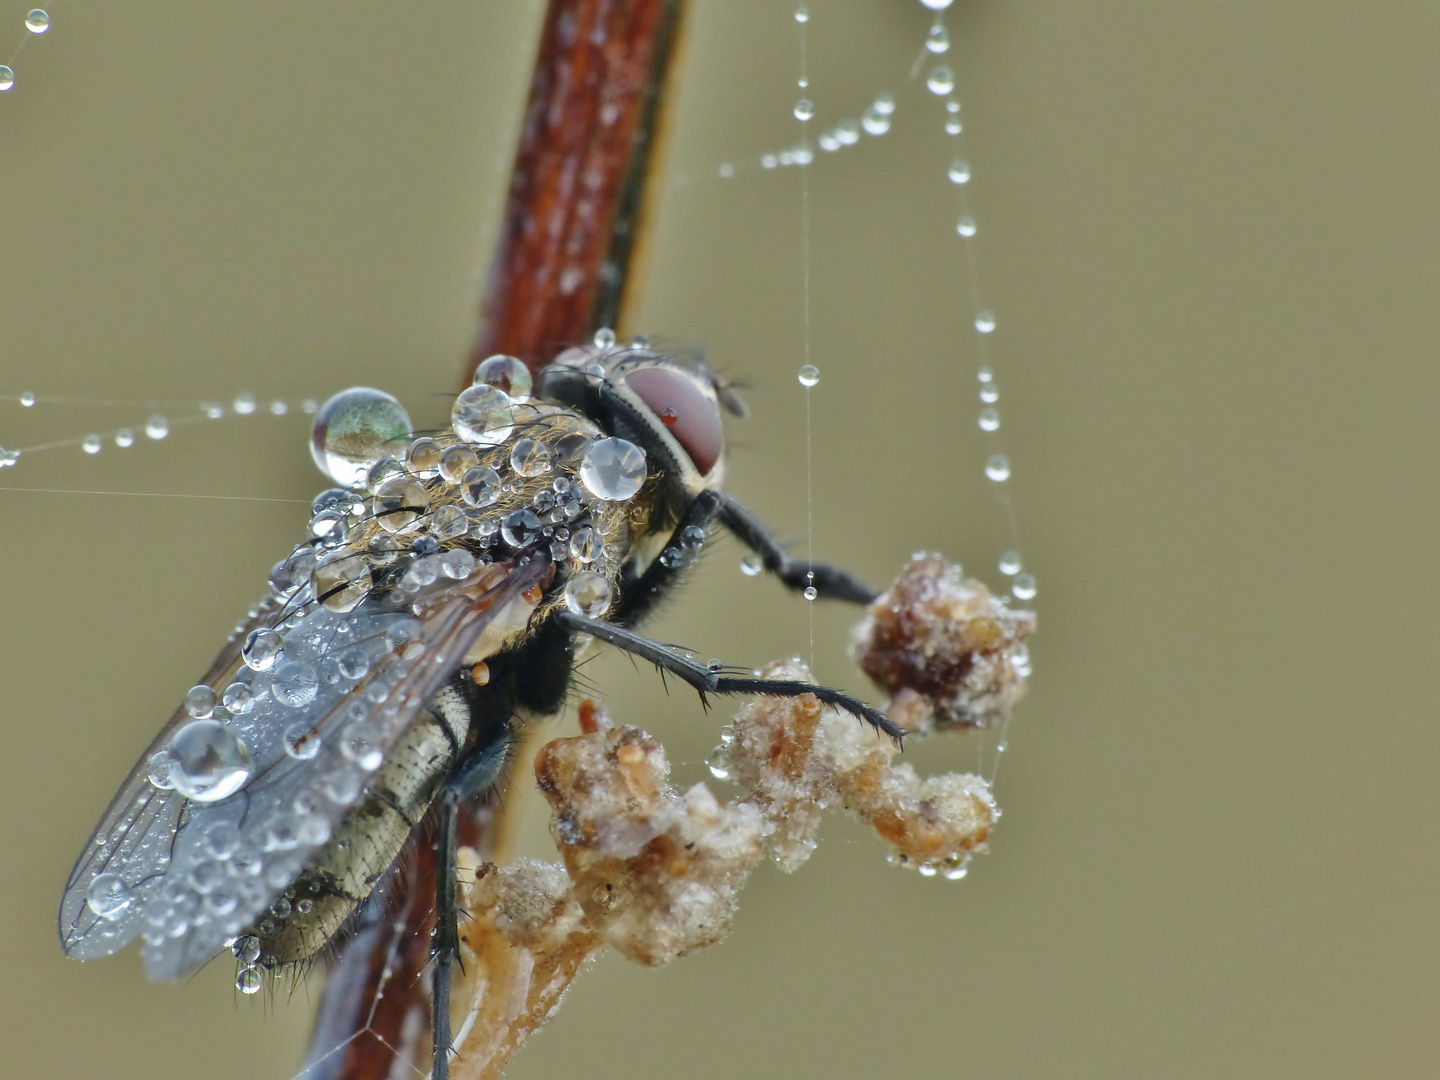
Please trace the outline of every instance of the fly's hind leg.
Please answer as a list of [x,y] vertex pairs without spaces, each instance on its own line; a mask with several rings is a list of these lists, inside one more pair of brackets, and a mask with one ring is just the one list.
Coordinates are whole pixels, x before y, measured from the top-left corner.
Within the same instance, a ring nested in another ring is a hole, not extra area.
[[513,740],[510,724],[499,725],[468,752],[453,769],[438,798],[439,820],[436,843],[436,927],[431,949],[432,964],[433,1052],[432,1080],[448,1080],[452,1040],[450,1028],[450,998],[452,967],[460,961],[459,942],[457,835],[458,816],[463,802],[484,796],[501,776]]

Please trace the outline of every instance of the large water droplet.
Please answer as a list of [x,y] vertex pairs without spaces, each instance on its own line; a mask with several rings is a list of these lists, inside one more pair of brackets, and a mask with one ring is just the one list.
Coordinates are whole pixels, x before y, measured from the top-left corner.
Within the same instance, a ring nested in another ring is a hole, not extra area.
[[162,750],[150,756],[147,769],[148,777],[152,785],[158,789],[163,790],[172,789],[174,785],[170,777],[169,765],[170,761],[168,751]]
[[91,455],[98,454],[102,448],[102,441],[99,435],[95,434],[90,434],[83,438],[81,445],[84,452]]
[[612,600],[612,589],[610,583],[603,575],[587,571],[575,575],[565,584],[564,597],[567,608],[574,613],[590,618],[600,618],[608,611]]
[[25,24],[28,31],[34,34],[44,34],[50,26],[50,17],[46,11],[37,8],[30,11],[26,17]]
[[237,716],[247,714],[254,705],[254,698],[253,693],[249,685],[243,682],[236,681],[229,684],[225,689],[222,696],[222,703],[228,711]]
[[925,44],[928,51],[934,54],[943,54],[948,50],[950,43],[948,31],[944,25],[937,22],[928,33]]
[[891,122],[888,114],[880,111],[877,103],[866,110],[861,119],[861,125],[866,133],[875,136],[884,135],[890,128]]
[[1023,568],[1021,553],[1011,548],[1002,553],[999,559],[998,566],[1001,573],[1011,577],[1016,574]]
[[808,121],[813,118],[814,112],[812,103],[807,99],[801,99],[796,104],[793,110],[795,118],[803,122]]
[[18,398],[20,405],[27,408],[33,407],[37,400],[36,395],[32,392],[27,391],[21,393]]
[[169,427],[168,420],[162,415],[157,414],[149,418],[145,425],[145,435],[152,440],[160,440],[166,438],[169,433]]
[[310,723],[302,721],[292,725],[285,730],[282,736],[282,744],[287,755],[300,760],[311,760],[318,754],[322,741],[320,735]]
[[946,133],[953,136],[958,135],[962,132],[963,126],[961,120],[957,117],[950,117],[945,124],[945,129]]
[[364,727],[360,727],[346,733],[341,740],[340,748],[343,755],[368,772],[372,772],[383,763],[383,754],[374,733]]
[[132,899],[131,891],[118,874],[104,873],[95,877],[86,889],[86,904],[96,915],[108,920],[117,919],[129,905]]
[[207,719],[192,721],[180,729],[172,739],[169,748],[171,781],[180,793],[195,801],[212,802],[226,798],[240,789],[250,777],[250,759],[248,749],[236,734],[219,722]]
[[504,392],[512,402],[521,403],[529,401],[533,388],[532,376],[527,366],[520,360],[512,356],[497,354],[486,359],[477,368],[473,383],[491,385]]
[[998,430],[1000,423],[999,411],[993,407],[987,406],[981,410],[978,419],[978,424],[982,431],[991,432]]
[[934,94],[943,96],[954,90],[954,78],[953,73],[947,65],[936,65],[928,73],[926,83],[928,89]]
[[253,995],[261,989],[263,981],[261,974],[256,967],[246,967],[241,969],[236,980],[236,987],[242,994]]
[[470,386],[458,396],[452,409],[451,419],[456,435],[464,441],[481,445],[497,445],[509,438],[514,426],[514,412],[510,398],[506,393],[488,384]]
[[799,369],[797,377],[800,384],[804,387],[809,388],[818,384],[820,374],[817,367],[813,365],[806,364]]
[[740,567],[743,573],[747,576],[756,576],[760,574],[763,569],[763,562],[760,556],[751,552],[741,559]]
[[596,330],[592,339],[594,345],[601,349],[608,349],[614,347],[616,340],[616,336],[613,329],[607,327],[603,327]]
[[968,183],[972,176],[970,165],[965,160],[955,160],[948,170],[948,176],[951,182],[958,185],[962,185]]
[[975,319],[974,324],[977,331],[982,334],[987,334],[993,332],[996,326],[996,321],[994,313],[987,308],[978,312]]
[[213,688],[205,684],[198,684],[190,689],[187,693],[185,703],[187,711],[192,717],[201,718],[208,718],[213,714],[216,703],[216,698]]
[[600,536],[592,527],[584,526],[576,530],[569,543],[569,555],[580,563],[591,563],[600,553],[602,549],[602,541]]
[[391,533],[402,533],[417,529],[422,515],[429,509],[429,496],[424,486],[417,481],[408,477],[396,477],[385,482],[378,488],[372,502],[373,515],[381,528]]
[[272,696],[282,705],[293,708],[303,707],[315,699],[319,684],[318,674],[313,666],[303,661],[291,660],[282,662],[275,668],[271,689]]
[[135,440],[134,431],[128,428],[121,428],[115,433],[114,440],[117,447],[123,448],[127,448],[133,445]]
[[730,774],[729,763],[729,754],[726,747],[722,746],[714,749],[707,759],[707,765],[712,775],[717,779],[724,780],[729,779]]
[[625,440],[612,437],[598,440],[592,443],[582,459],[579,471],[581,481],[594,496],[603,500],[614,501],[628,500],[638,492],[646,477],[646,457],[641,448]]
[[801,5],[796,10],[794,17],[796,22],[803,24],[808,22],[810,17],[808,7]]
[[283,655],[283,638],[277,631],[267,628],[262,628],[250,632],[242,648],[242,656],[247,666],[256,671],[269,671]]
[[338,613],[350,612],[363,601],[373,588],[373,579],[367,560],[361,554],[347,554],[318,566],[313,573],[313,581],[316,597],[325,608]]
[[1000,395],[998,387],[993,381],[982,383],[978,392],[980,400],[986,404],[993,404],[998,401]]
[[0,92],[7,91],[13,87],[15,79],[13,70],[7,65],[0,65]]
[[410,418],[401,404],[392,396],[376,389],[358,387],[345,390],[329,398],[316,413],[312,429],[311,450],[313,459],[321,471],[342,485],[355,488],[364,484],[371,466],[382,459],[399,454],[412,428]]
[[975,219],[972,215],[966,214],[961,217],[958,222],[956,228],[957,233],[961,236],[967,238],[974,236],[977,230],[977,224]]
[[542,475],[550,471],[553,465],[555,455],[553,450],[543,442],[532,438],[522,438],[515,443],[510,456],[510,465],[517,475],[524,477],[533,477]]
[[413,441],[406,450],[406,463],[411,474],[422,479],[432,478],[438,473],[443,451],[441,444],[433,438],[423,437]]
[[985,467],[985,475],[994,482],[1002,482],[1009,479],[1011,473],[1009,460],[1004,454],[995,454],[988,458]]
[[248,391],[237,394],[233,401],[232,405],[234,412],[240,415],[249,415],[254,413],[256,408],[256,400],[254,395]]
[[478,465],[479,457],[476,451],[467,445],[454,445],[447,448],[442,455],[439,468],[439,475],[448,482],[454,484],[459,484],[465,473]]
[[931,10],[938,11],[942,11],[947,9],[954,0],[920,0],[923,6]]
[[501,536],[505,543],[516,548],[522,548],[531,545],[539,538],[542,525],[540,518],[530,509],[522,508],[505,515],[501,522]]
[[501,492],[501,482],[498,473],[490,466],[479,466],[470,469],[463,475],[461,483],[461,495],[465,502],[474,507],[483,507],[491,505],[497,501]]

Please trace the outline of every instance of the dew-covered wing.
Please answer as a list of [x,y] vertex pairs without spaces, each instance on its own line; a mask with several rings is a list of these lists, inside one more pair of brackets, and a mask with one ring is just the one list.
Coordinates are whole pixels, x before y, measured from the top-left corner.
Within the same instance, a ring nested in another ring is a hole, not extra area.
[[[103,882],[97,898],[94,871],[71,879],[62,908],[62,936],[69,954],[83,959],[115,951],[138,934],[144,936],[144,965],[152,978],[177,978],[209,960],[226,942],[251,924],[295,879],[364,790],[367,780],[420,710],[484,636],[497,645],[527,621],[548,563],[538,558],[519,567],[497,563],[476,574],[465,588],[436,601],[419,617],[373,598],[343,615],[316,604],[282,626],[284,652],[268,670],[241,669],[251,677],[251,707],[223,725],[249,752],[240,789],[213,802],[155,789],[141,768],[139,782],[154,792],[139,810],[142,817],[158,805],[171,818],[163,828],[149,826],[146,835],[168,839],[163,852],[154,844],[121,845],[100,871],[119,880]],[[103,919],[95,914],[113,901],[120,907]],[[133,775],[117,805],[137,782]],[[126,804],[139,806],[143,790]]]
[[[126,877],[143,889],[143,883],[163,875],[169,863],[172,843],[184,810],[185,800],[175,789],[158,787],[150,781],[150,760],[168,745],[176,730],[193,717],[182,705],[150,743],[107,808],[68,877],[59,912],[59,933],[64,952],[73,959],[90,960],[114,953],[139,933],[142,905],[134,903]],[[243,667],[241,646],[249,631],[268,624],[275,613],[275,604],[268,604],[240,628],[201,681],[210,686],[228,686]],[[101,918],[95,908],[109,912],[109,917]],[[124,876],[114,873],[123,866]]]

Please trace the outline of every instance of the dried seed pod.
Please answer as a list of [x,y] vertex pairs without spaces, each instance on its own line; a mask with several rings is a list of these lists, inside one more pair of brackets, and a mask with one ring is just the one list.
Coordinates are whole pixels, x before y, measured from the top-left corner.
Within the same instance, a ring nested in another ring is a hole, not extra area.
[[1023,664],[1016,663],[1024,642],[1036,629],[1034,612],[1010,609],[977,580],[963,578],[960,567],[934,555],[916,555],[890,588],[870,605],[865,619],[855,628],[850,655],[873,680],[892,695],[889,717],[912,731],[923,733],[932,729],[988,727],[1006,718],[1025,690]]

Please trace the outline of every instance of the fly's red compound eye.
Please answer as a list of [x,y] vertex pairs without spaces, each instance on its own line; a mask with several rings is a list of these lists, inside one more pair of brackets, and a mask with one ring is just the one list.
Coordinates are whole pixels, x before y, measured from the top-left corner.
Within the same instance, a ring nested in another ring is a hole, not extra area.
[[719,459],[723,448],[723,437],[718,406],[691,378],[664,367],[651,367],[631,372],[626,377],[626,383],[655,414],[688,455],[697,470],[703,475],[708,475]]

